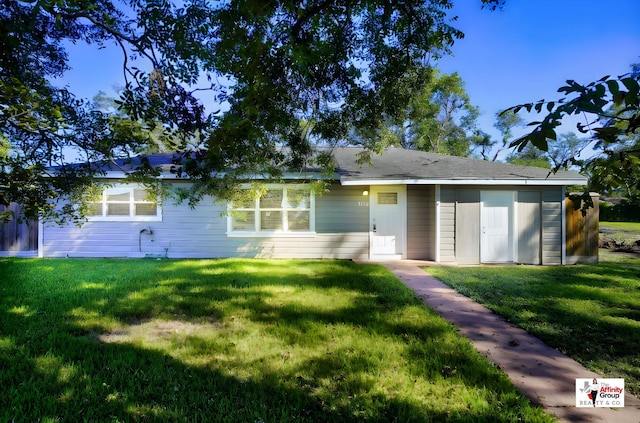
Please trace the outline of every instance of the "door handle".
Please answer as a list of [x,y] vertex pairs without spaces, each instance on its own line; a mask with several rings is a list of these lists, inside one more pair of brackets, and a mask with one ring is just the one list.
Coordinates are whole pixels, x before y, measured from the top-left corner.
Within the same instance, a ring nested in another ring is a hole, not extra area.
[[374,233],[377,232],[377,228],[376,221],[377,220],[373,219],[373,231]]

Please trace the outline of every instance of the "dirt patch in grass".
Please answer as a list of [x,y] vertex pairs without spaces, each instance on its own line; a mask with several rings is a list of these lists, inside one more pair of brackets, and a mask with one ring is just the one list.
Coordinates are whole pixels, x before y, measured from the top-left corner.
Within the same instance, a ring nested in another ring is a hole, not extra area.
[[197,323],[174,320],[172,321],[159,320],[155,319],[147,321],[135,321],[130,324],[102,334],[94,334],[93,336],[99,341],[105,343],[129,343],[135,340],[140,340],[144,342],[152,342],[164,340],[173,340],[177,338],[183,338],[219,329],[224,325],[218,322],[207,322]]
[[640,258],[640,231],[635,228],[635,224],[629,224],[629,227],[622,227],[618,224],[615,225],[602,222],[600,226],[599,237],[599,253],[601,258],[615,260],[630,258]]

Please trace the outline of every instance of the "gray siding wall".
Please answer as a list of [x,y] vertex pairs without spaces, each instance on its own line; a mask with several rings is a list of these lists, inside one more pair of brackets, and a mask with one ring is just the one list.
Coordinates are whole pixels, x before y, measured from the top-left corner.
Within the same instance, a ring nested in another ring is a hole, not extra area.
[[[442,186],[440,197],[440,261],[474,264],[480,262],[480,192],[484,190],[517,191],[519,200],[517,218],[518,226],[518,262],[523,263],[550,265],[562,264],[562,206],[563,200],[561,187],[533,187],[525,188],[513,186],[482,186],[471,188],[463,186]],[[535,245],[538,239],[539,245]]]
[[526,264],[562,265],[563,238],[563,224],[562,213],[564,200],[561,187],[533,187],[527,190],[518,190],[518,262]]
[[436,226],[435,217],[435,187],[431,185],[409,185],[407,188],[407,250],[406,257],[409,259],[419,259],[434,260],[436,248],[435,241],[435,230]]
[[265,257],[282,258],[341,258],[368,259],[369,249],[368,223],[369,219],[368,197],[362,197],[362,187],[343,187],[334,183],[329,193],[316,197],[316,236],[301,238],[274,237],[268,238],[231,238],[226,236],[227,220],[223,213],[226,207],[210,199],[202,201],[193,211],[185,204],[175,206],[170,200],[163,207],[163,219],[159,222],[88,222],[81,227],[45,224],[43,231],[43,256],[48,257],[143,257],[148,255],[167,256],[173,258]]
[[562,205],[564,201],[561,188],[547,188],[542,193],[542,265],[557,265],[562,264],[562,248],[563,244],[562,215]]
[[440,262],[456,262],[455,251],[455,227],[456,191],[455,187],[449,186],[442,186],[440,193]]

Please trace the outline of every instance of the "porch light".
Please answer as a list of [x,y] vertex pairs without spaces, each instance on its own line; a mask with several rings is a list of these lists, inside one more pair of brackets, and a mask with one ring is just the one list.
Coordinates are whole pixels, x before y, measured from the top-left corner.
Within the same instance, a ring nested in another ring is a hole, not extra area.
[[363,196],[367,196],[369,195],[369,191],[368,190],[364,190],[362,193]]

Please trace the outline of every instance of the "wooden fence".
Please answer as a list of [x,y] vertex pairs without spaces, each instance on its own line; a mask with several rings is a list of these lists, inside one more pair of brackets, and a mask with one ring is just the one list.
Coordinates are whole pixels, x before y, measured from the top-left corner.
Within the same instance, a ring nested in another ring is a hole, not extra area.
[[593,202],[593,207],[588,208],[583,212],[582,207],[583,203],[578,205],[571,199],[571,195],[565,200],[566,212],[566,260],[567,264],[573,264],[583,262],[598,262],[599,219],[599,195],[595,193],[591,193],[591,197]]
[[38,244],[38,224],[36,220],[22,221],[21,223],[17,218],[20,212],[20,207],[15,202],[7,206],[0,205],[0,213],[7,211],[12,211],[14,216],[10,221],[3,223],[0,222],[0,256],[37,256]]

